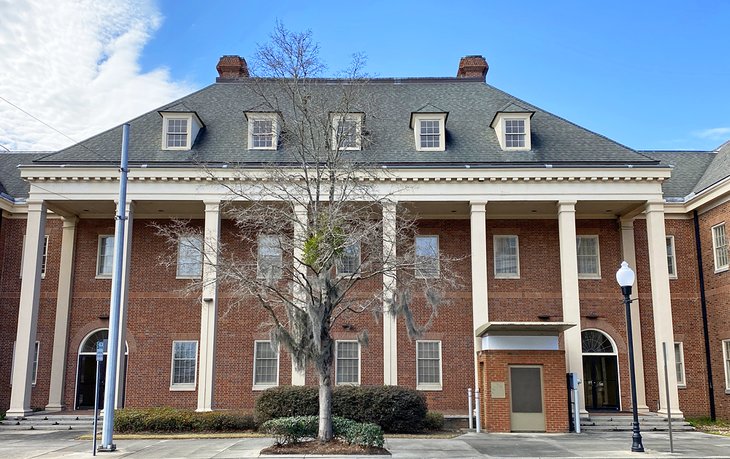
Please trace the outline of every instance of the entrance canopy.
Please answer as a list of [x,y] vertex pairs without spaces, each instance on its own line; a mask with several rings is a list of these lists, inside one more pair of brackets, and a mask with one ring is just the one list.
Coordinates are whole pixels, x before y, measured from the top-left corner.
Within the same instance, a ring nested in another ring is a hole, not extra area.
[[482,338],[482,350],[558,350],[558,336],[564,331],[576,325],[564,322],[488,322],[476,330],[475,335]]

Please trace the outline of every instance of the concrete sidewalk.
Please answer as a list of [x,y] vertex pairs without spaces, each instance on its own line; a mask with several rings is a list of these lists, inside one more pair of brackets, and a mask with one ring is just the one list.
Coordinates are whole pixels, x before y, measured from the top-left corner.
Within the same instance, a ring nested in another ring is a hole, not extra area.
[[[650,432],[643,434],[646,453],[630,453],[631,437],[630,431],[611,433],[565,434],[482,434],[470,433],[451,439],[386,439],[386,446],[394,458],[431,458],[538,457],[599,457],[603,458],[624,457],[730,457],[730,437],[723,437],[695,432],[683,432],[675,434],[675,454],[669,454],[668,434],[664,433]],[[117,444],[119,451],[112,453],[100,453],[96,456],[103,459],[132,458],[234,458],[259,457],[259,451],[273,443],[269,438],[244,438],[240,439],[159,440],[119,440]],[[7,459],[34,458],[91,458],[91,440],[77,441],[78,432],[58,432],[24,431],[0,433],[0,458]]]

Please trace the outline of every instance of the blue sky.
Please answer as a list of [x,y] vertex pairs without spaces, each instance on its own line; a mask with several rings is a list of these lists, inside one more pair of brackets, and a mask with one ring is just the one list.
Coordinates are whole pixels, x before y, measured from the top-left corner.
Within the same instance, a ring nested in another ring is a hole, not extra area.
[[490,64],[488,83],[574,122],[637,149],[713,149],[730,137],[730,67],[729,50],[730,2],[718,1],[521,1],[445,2],[441,1],[297,2],[210,2],[208,6],[171,0],[162,0],[158,3],[165,21],[145,49],[141,61],[144,69],[166,65],[174,78],[185,79],[200,87],[214,81],[217,58],[225,53],[252,57],[258,43],[265,42],[278,17],[290,30],[311,30],[331,71],[343,69],[353,52],[364,52],[368,58],[367,72],[376,76],[454,76],[460,56],[482,53]]

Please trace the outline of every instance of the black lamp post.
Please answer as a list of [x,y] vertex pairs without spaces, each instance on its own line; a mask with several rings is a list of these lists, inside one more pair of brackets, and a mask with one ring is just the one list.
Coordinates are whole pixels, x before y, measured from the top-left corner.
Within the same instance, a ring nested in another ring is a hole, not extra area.
[[630,297],[635,279],[635,273],[624,260],[616,274],[616,278],[621,288],[624,299],[626,314],[628,340],[629,362],[633,419],[632,426],[632,452],[644,452],[638,417],[638,413],[636,395],[636,386],[634,356],[632,326],[630,305],[632,301]]

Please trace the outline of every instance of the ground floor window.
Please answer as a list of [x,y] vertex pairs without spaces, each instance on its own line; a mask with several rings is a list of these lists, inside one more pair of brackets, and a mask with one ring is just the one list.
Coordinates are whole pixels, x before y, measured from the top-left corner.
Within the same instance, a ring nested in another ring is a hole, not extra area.
[[336,375],[336,384],[345,384],[360,385],[360,344],[356,341],[335,341],[336,353],[335,371]]
[[417,389],[422,390],[442,390],[442,370],[441,347],[441,341],[424,341],[416,341],[417,365]]
[[683,342],[674,342],[675,362],[677,379],[677,383],[679,387],[686,387],[685,374],[684,356],[683,349]]
[[197,355],[198,341],[173,341],[172,352],[171,386],[171,390],[194,390],[196,383]]
[[278,385],[279,352],[273,349],[270,341],[255,341],[254,358],[254,389],[263,389]]
[[[34,354],[32,373],[32,385],[36,385],[39,353],[39,345],[40,345],[39,341],[35,341]],[[11,363],[11,374],[10,385],[12,386],[13,375],[14,373],[15,351],[15,341],[13,344],[13,351]]]
[[730,340],[723,340],[723,352],[724,362],[726,391],[730,391]]

